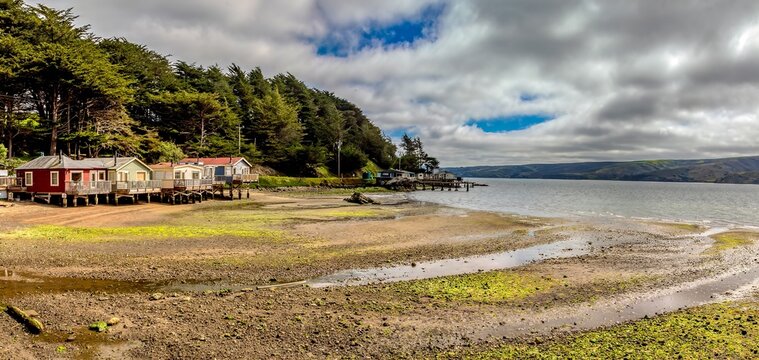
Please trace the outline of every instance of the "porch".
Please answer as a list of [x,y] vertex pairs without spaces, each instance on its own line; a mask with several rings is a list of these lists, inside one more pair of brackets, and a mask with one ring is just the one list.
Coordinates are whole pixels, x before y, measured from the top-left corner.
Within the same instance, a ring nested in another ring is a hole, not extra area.
[[160,193],[162,187],[161,180],[146,180],[142,181],[117,181],[113,183],[110,192],[121,195],[149,194],[156,193]]
[[69,195],[88,195],[107,194],[111,193],[112,185],[110,181],[65,181],[65,193]]

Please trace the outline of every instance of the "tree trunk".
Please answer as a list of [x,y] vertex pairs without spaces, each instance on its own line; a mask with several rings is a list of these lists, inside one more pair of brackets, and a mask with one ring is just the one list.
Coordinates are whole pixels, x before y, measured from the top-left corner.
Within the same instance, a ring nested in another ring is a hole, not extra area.
[[52,91],[48,100],[49,102],[49,114],[51,125],[50,152],[51,157],[57,153],[58,130],[59,120],[59,91],[57,87]]

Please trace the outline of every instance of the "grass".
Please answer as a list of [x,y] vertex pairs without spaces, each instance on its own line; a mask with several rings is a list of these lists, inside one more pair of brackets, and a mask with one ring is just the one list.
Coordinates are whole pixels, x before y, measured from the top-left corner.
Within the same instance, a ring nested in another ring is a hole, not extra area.
[[547,291],[563,282],[535,275],[508,271],[494,271],[481,273],[444,277],[396,284],[399,290],[416,296],[427,297],[447,301],[462,301],[482,303],[494,303],[522,299],[542,291]]
[[291,239],[287,232],[275,227],[307,219],[315,221],[341,219],[362,219],[386,216],[391,213],[382,210],[347,207],[334,209],[261,210],[244,206],[245,202],[237,202],[200,208],[177,216],[168,222],[154,225],[111,227],[78,227],[54,225],[37,225],[20,229],[0,235],[0,239],[33,240],[51,240],[69,242],[95,242],[174,239],[190,239],[220,237],[231,237],[251,239],[273,243],[285,242],[290,240],[307,241],[303,239]]
[[590,331],[566,338],[535,345],[521,343],[505,345],[499,348],[479,353],[458,354],[454,353],[441,354],[439,358],[500,359],[583,359],[592,358],[615,359],[711,359],[715,358],[730,359],[746,359],[759,357],[759,303],[752,302],[715,304],[690,309],[667,315],[601,330]]
[[318,186],[325,182],[332,183],[339,183],[340,179],[335,177],[317,178],[285,177],[284,176],[261,176],[259,179],[259,186],[265,188],[288,187],[309,187]]
[[52,225],[38,225],[1,235],[0,238],[56,240],[70,242],[92,242],[126,240],[165,239],[173,238],[177,239],[204,238],[220,236],[227,236],[245,238],[260,238],[270,240],[280,240],[286,237],[283,231],[267,229],[243,229],[231,227],[193,226],[162,225],[144,226],[110,227],[100,227],[96,228],[84,227],[72,227]]
[[332,185],[338,185],[342,184],[351,185],[357,185],[361,186],[366,183],[361,178],[349,177],[345,177],[341,179],[337,177],[298,177],[276,176],[260,176],[258,186],[262,188],[298,187],[312,187],[321,186],[325,184]]
[[710,248],[706,250],[706,253],[718,253],[725,250],[731,249],[736,247],[750,245],[759,238],[759,233],[740,231],[732,231],[713,235],[712,238],[715,242]]

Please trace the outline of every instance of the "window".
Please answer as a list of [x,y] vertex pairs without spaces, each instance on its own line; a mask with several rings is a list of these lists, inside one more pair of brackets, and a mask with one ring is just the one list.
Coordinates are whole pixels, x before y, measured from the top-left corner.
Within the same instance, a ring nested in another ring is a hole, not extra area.
[[24,184],[25,186],[29,186],[33,185],[33,173],[31,172],[25,172],[24,175]]
[[59,186],[59,172],[55,171],[54,171],[50,173],[50,185],[53,186]]
[[139,181],[146,181],[147,179],[147,173],[143,171],[140,171],[136,172],[136,180]]
[[181,179],[183,178],[182,173],[181,171],[175,171],[174,174],[174,178],[177,179]]
[[83,176],[82,171],[72,171],[71,174],[71,181],[74,182],[82,182],[83,180]]
[[129,173],[124,171],[120,171],[119,173],[118,171],[118,177],[117,175],[118,181],[128,181],[129,179]]
[[200,179],[200,172],[198,171],[193,171],[192,174],[192,178],[193,180],[197,180]]
[[99,171],[98,174],[98,180],[101,181],[105,181],[106,179],[106,172],[104,171]]

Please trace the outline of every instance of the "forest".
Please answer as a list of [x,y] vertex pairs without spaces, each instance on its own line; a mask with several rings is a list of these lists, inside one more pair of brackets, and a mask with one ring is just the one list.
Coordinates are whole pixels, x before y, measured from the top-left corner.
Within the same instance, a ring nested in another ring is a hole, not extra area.
[[269,166],[287,175],[310,176],[336,172],[339,148],[342,173],[355,173],[364,168],[388,168],[400,164],[407,170],[427,169],[438,162],[424,153],[421,140],[403,135],[403,157],[398,160],[396,146],[356,105],[328,91],[311,88],[289,72],[266,78],[260,68],[246,69],[234,64],[224,68],[171,60],[166,56],[123,38],[101,38],[91,32],[89,26],[76,26],[77,17],[72,9],[59,10],[42,5],[30,6],[19,0],[0,0],[0,156],[0,166],[11,168],[26,159],[44,154],[65,154],[76,157],[137,156],[148,162],[174,161],[184,157],[244,156],[254,163]]

